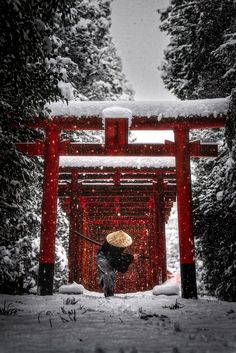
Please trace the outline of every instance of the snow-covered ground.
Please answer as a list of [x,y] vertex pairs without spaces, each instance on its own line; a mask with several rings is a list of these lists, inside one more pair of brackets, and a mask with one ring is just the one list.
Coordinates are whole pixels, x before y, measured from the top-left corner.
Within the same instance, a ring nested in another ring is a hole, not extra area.
[[[110,353],[114,352],[125,353],[142,353],[146,352],[155,353],[182,353],[186,352],[191,353],[236,353],[236,303],[223,302],[210,299],[185,300],[176,296],[154,296],[151,291],[126,295],[119,295],[106,299],[102,294],[85,291],[84,294],[76,295],[58,294],[42,297],[31,295],[17,296],[1,295],[0,302],[1,309],[5,300],[6,304],[12,303],[11,307],[20,310],[14,315],[0,315],[0,353],[60,353],[64,352],[77,353]],[[75,299],[76,304],[68,304],[68,302]]]

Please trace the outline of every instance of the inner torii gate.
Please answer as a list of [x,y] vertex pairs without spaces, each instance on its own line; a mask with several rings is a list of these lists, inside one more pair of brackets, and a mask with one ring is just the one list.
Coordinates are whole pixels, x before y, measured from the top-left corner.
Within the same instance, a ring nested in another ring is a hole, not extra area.
[[[205,116],[200,116],[193,111],[189,116],[175,118],[170,116],[160,117],[161,112],[157,110],[148,116],[142,114],[133,114],[129,127],[130,110],[127,115],[127,108],[131,102],[119,103],[125,105],[125,109],[120,108],[119,116],[110,114],[107,110],[105,124],[102,117],[101,103],[105,104],[105,108],[113,106],[119,102],[96,102],[94,105],[98,113],[88,114],[87,106],[92,102],[77,102],[80,112],[69,112],[69,116],[59,116],[55,112],[50,119],[44,120],[37,119],[31,124],[32,128],[44,129],[46,134],[45,141],[35,141],[35,143],[17,143],[18,150],[28,155],[45,157],[42,214],[41,236],[38,281],[38,295],[44,295],[53,294],[53,278],[54,274],[57,204],[59,173],[59,156],[111,156],[115,156],[175,157],[176,165],[176,187],[178,207],[181,281],[182,293],[182,298],[197,298],[193,225],[192,220],[192,207],[190,161],[191,157],[217,156],[217,145],[202,144],[198,141],[189,141],[189,129],[219,128],[224,126],[226,116],[223,111],[215,114],[214,108]],[[174,130],[175,142],[167,141],[163,144],[128,144],[128,130]],[[76,144],[69,141],[60,141],[60,133],[64,130],[105,130],[105,144]],[[181,102],[184,111],[186,102]],[[134,107],[136,102],[132,102]]]
[[[87,289],[99,290],[96,279],[95,256],[97,249],[77,237],[74,233],[74,229],[79,229],[83,234],[87,233],[98,241],[103,242],[105,235],[116,229],[123,229],[133,236],[136,250],[142,253],[141,261],[132,266],[128,274],[122,276],[122,282],[118,280],[116,286],[116,292],[129,291],[133,292],[153,288],[155,284],[165,282],[167,273],[166,264],[165,231],[164,224],[168,219],[171,208],[176,198],[175,168],[148,170],[118,168],[109,168],[96,170],[92,168],[80,168],[61,168],[59,191],[63,208],[69,216],[70,222],[69,281],[83,283]],[[81,248],[85,252],[89,246],[88,253],[93,253],[85,265],[82,259]],[[136,271],[136,275],[132,272]]]

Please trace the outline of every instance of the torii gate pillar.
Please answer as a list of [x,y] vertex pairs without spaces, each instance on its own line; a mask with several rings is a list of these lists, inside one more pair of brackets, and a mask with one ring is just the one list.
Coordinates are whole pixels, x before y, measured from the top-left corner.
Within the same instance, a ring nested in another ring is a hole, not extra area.
[[38,283],[38,295],[53,295],[53,280],[54,274],[55,252],[56,225],[57,217],[57,200],[58,188],[59,166],[59,152],[60,132],[57,126],[52,124],[47,127],[46,134],[44,160],[44,177],[43,190],[42,213],[41,229],[40,250],[39,260]]
[[73,283],[74,279],[74,271],[76,267],[76,255],[78,243],[78,238],[73,231],[77,230],[78,217],[77,213],[78,213],[78,172],[76,171],[72,171],[71,178],[71,190],[70,211],[70,218],[69,216],[70,223],[69,244],[69,283]]
[[181,283],[182,295],[183,298],[197,298],[196,274],[195,263],[194,235],[193,232],[192,207],[191,180],[190,155],[189,132],[190,131],[186,128],[174,130],[175,135],[176,151],[176,179],[178,211],[179,238],[180,258]]

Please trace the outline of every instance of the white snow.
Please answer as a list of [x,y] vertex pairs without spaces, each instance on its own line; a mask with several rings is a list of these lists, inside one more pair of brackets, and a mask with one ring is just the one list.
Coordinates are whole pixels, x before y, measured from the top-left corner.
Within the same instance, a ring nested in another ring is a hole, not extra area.
[[109,353],[152,353],[156,352],[167,353],[236,353],[235,329],[236,325],[236,303],[205,299],[192,300],[179,298],[178,296],[154,295],[150,292],[145,292],[117,295],[106,299],[102,294],[85,291],[85,294],[73,295],[58,294],[51,296],[20,295],[22,296],[1,295],[0,302],[0,308],[11,303],[11,307],[19,310],[16,315],[0,315],[0,325],[1,339],[0,352],[5,353]]
[[159,295],[179,295],[179,293],[180,289],[178,284],[171,281],[172,280],[167,280],[166,282],[160,285],[156,285],[153,289],[153,294],[158,296]]
[[70,84],[72,83],[67,82],[59,81],[58,86],[61,91],[61,93],[65,99],[70,100],[74,99],[74,89],[72,85]]
[[124,157],[89,157],[84,156],[80,157],[60,157],[60,167],[91,167],[95,168],[97,167],[102,169],[106,167],[110,167],[114,168],[121,167],[127,167],[140,169],[143,168],[171,168],[175,167],[175,158],[173,157]]
[[173,207],[172,207],[169,219],[167,224],[166,225],[166,243],[167,263],[167,267],[170,272],[174,273],[179,272],[179,245],[178,226],[177,205],[177,203],[174,203]]
[[75,282],[71,283],[73,284],[68,284],[60,286],[59,289],[59,293],[64,294],[82,294],[84,291],[84,287],[82,285]]
[[117,107],[112,106],[112,107],[107,108],[103,109],[102,114],[102,116],[104,119],[109,118],[128,118],[129,122],[129,126],[131,125],[132,119],[132,112],[130,109],[117,106]]
[[112,107],[107,108],[103,109],[102,113],[102,117],[105,118],[126,118],[131,119],[132,117],[132,112],[130,109],[117,106],[117,107],[112,106]]
[[131,111],[133,116],[157,116],[159,119],[171,117],[172,118],[192,116],[209,116],[211,115],[216,116],[226,114],[229,107],[230,97],[225,98],[179,101],[85,101],[87,102],[72,100],[67,103],[61,101],[45,106],[51,110],[50,116],[61,116],[59,115],[80,117],[83,116],[100,116],[102,117],[104,109],[118,107],[127,109]]
[[216,197],[217,201],[222,201],[224,196],[224,191],[220,190],[222,191],[220,191],[216,193]]

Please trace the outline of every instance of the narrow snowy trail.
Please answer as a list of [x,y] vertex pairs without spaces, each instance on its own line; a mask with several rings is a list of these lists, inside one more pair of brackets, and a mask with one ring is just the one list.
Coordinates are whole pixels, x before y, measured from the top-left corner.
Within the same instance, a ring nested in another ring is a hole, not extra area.
[[[158,353],[236,353],[236,303],[231,303],[213,300],[202,299],[196,300],[185,300],[175,296],[154,296],[150,292],[121,295],[106,299],[101,295],[88,292],[82,295],[68,295],[58,294],[53,296],[41,297],[32,295],[24,296],[17,296],[1,295],[0,302],[1,308],[5,301],[12,304],[12,308],[20,309],[15,316],[0,315],[0,353],[60,353],[64,352],[77,353],[117,353],[143,353],[147,352]],[[66,299],[74,297],[78,302],[73,305],[65,303]],[[75,310],[76,316],[72,311],[69,318],[68,311]],[[177,301],[179,308],[173,309]]]

